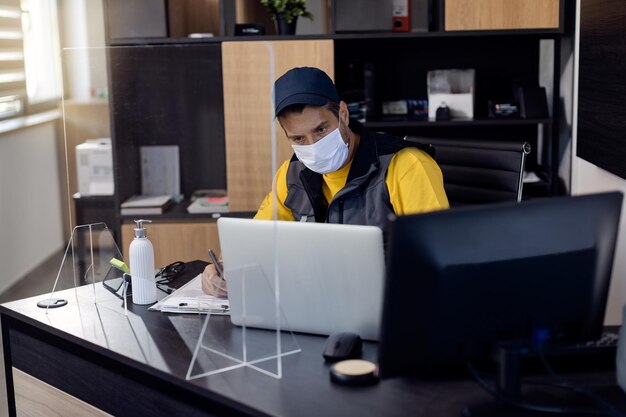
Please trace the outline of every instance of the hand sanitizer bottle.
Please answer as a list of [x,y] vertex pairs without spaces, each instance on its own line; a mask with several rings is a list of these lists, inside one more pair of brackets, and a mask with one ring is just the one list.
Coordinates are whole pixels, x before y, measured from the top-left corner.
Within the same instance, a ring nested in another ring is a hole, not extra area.
[[150,223],[150,220],[135,220],[138,226],[134,230],[134,239],[129,246],[130,269],[132,288],[132,300],[134,304],[144,305],[151,304],[157,301],[157,291],[155,278],[154,255],[153,244],[146,238],[146,230],[143,226],[143,223]]

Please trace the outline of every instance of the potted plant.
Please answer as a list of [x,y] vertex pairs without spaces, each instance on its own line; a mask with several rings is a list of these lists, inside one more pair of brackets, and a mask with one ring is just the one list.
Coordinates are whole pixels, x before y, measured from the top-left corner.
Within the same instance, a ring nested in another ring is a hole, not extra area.
[[277,32],[280,34],[295,34],[297,19],[301,16],[313,20],[313,16],[310,12],[306,10],[306,0],[260,0],[261,4],[265,6],[269,13],[271,13],[276,23]]

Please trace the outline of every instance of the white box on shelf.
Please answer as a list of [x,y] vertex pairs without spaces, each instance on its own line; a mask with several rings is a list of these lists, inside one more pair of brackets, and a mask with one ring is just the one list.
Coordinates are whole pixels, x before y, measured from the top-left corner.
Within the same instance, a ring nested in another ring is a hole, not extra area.
[[110,195],[114,195],[113,165],[111,143],[111,138],[100,138],[96,139],[89,139],[85,142],[76,146],[77,175],[78,191],[81,196]]
[[474,91],[475,69],[452,69],[448,70],[439,70],[429,71],[427,76],[429,105],[429,120],[436,120],[436,110],[444,103],[448,106],[452,118],[465,119],[473,119],[474,115]]

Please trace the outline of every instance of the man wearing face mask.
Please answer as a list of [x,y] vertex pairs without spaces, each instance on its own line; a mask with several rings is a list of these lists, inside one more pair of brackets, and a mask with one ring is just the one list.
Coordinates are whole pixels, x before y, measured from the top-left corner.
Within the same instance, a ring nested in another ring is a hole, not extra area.
[[[372,225],[384,228],[389,214],[410,214],[448,208],[440,169],[427,152],[428,148],[385,134],[371,132],[358,123],[350,120],[346,103],[341,101],[331,79],[320,69],[303,67],[290,70],[275,82],[275,114],[294,150],[294,156],[279,168],[276,175],[277,209],[279,220],[287,220]],[[259,219],[272,219],[272,193],[266,196],[255,217]]]
[[[357,122],[351,121],[346,103],[340,99],[333,83],[326,73],[316,68],[303,67],[291,69],[274,83],[275,114],[294,150],[294,156],[282,164],[275,176],[278,220],[373,225],[384,228],[390,214],[403,215],[449,208],[443,185],[441,170],[431,156],[429,147],[405,141],[391,135],[371,132]],[[216,285],[224,285],[216,276],[213,266],[209,265],[203,275],[203,289],[208,293],[225,295]],[[254,219],[273,219],[273,197],[271,191],[262,202]]]

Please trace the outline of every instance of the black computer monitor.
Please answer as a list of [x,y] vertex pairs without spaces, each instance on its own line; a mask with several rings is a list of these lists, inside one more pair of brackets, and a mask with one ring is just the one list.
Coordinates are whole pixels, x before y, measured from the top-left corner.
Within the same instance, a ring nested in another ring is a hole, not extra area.
[[551,340],[579,341],[598,338],[602,330],[622,200],[621,192],[592,195],[541,199],[515,204],[456,209],[419,215],[399,216],[391,223],[387,274],[379,351],[380,377],[407,375],[431,375],[469,361],[482,361],[489,358],[496,343],[513,342],[531,345],[533,337],[548,334]]

